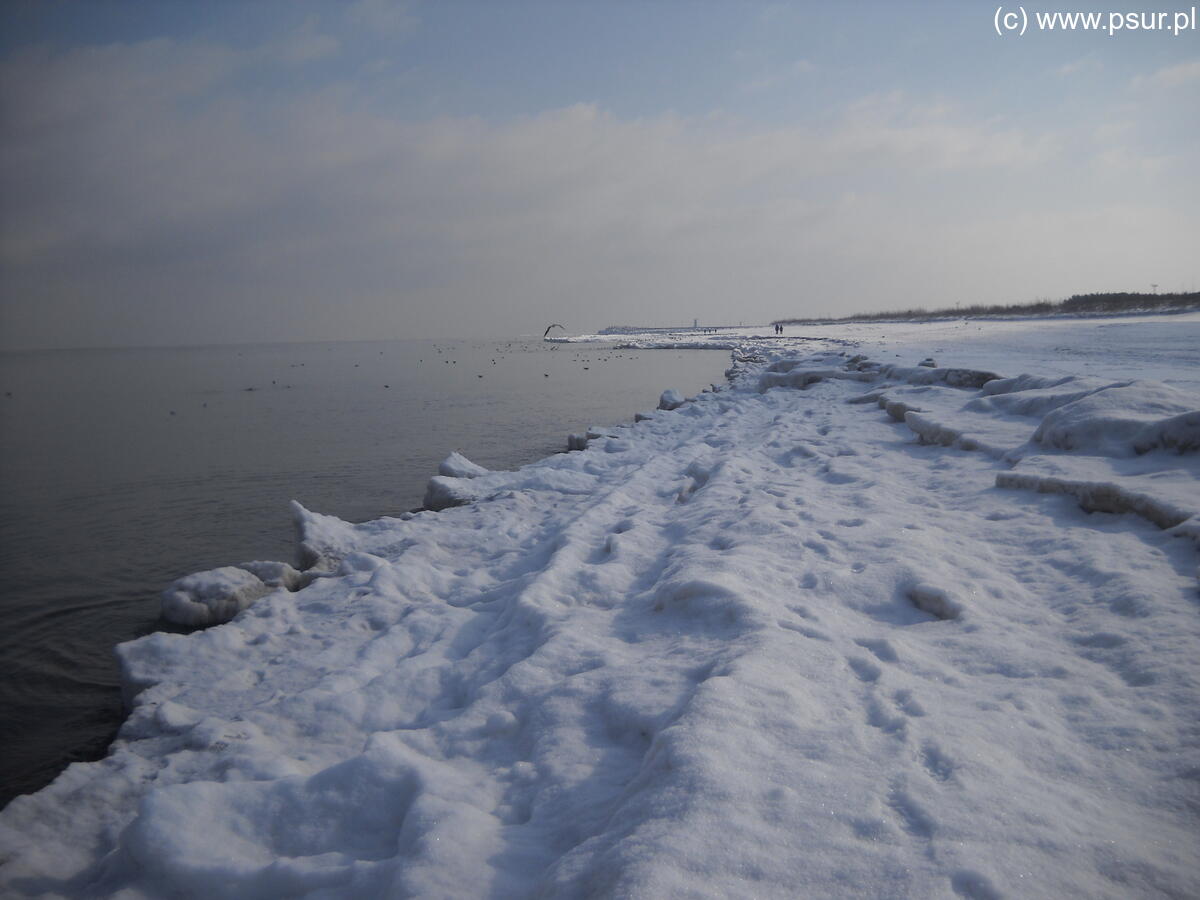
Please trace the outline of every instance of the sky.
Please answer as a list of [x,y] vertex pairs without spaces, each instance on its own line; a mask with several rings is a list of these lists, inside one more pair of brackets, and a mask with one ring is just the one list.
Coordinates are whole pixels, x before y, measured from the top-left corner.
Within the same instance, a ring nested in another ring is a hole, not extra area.
[[[697,0],[422,2],[7,0],[0,7],[0,343],[2,349],[537,335],[552,321],[578,333],[613,325],[734,324],[901,308],[1025,302],[1097,291],[1198,290],[1200,276],[1200,31],[1143,30],[997,33],[995,2],[780,3]],[[1082,10],[1188,12],[1161,5],[1022,7],[1028,13]]]

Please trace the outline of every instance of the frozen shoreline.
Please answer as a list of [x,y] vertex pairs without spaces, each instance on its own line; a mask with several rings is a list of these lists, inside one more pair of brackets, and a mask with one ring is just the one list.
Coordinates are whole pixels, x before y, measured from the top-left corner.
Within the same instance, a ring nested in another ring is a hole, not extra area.
[[599,431],[585,451],[550,457],[515,471],[442,475],[459,508],[355,525],[297,509],[314,580],[298,592],[269,592],[230,623],[188,636],[158,633],[120,648],[134,708],[107,760],[72,766],[51,786],[0,813],[0,890],[21,893],[235,896],[321,895],[522,896],[626,895],[939,896],[1187,895],[1200,887],[1194,854],[1200,631],[1196,623],[1200,315],[1170,317],[1171,345],[1156,321],[898,324],[803,330],[812,339],[716,334],[736,343],[730,385],[637,423]]

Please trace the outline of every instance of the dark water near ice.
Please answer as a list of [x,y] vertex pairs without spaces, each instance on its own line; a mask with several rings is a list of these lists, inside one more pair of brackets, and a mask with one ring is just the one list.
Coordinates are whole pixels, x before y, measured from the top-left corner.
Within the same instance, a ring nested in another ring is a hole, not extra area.
[[636,411],[653,408],[667,386],[689,394],[724,378],[726,351],[622,351],[596,345],[551,345],[538,341],[482,342],[400,341],[147,349],[48,351],[0,354],[0,661],[0,803],[46,784],[70,761],[102,757],[123,716],[112,646],[160,628],[157,594],[170,580],[190,572],[252,559],[295,559],[288,500],[356,522],[419,507],[427,478],[452,448],[490,468],[512,468],[564,449],[567,432],[626,420]]

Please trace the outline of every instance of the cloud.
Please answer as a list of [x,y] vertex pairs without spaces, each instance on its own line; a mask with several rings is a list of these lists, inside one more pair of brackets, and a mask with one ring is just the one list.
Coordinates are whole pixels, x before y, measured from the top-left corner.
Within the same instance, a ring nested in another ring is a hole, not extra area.
[[1200,81],[1200,60],[1187,62],[1161,68],[1149,75],[1137,76],[1134,80],[1134,86],[1148,86],[1154,88],[1174,88]]
[[[504,121],[459,117],[407,122],[379,105],[370,87],[306,86],[264,99],[241,89],[238,75],[264,63],[261,51],[151,43],[26,55],[6,63],[0,77],[7,142],[0,152],[0,189],[7,201],[0,232],[2,330],[10,343],[161,343],[526,331],[552,314],[592,328],[621,321],[827,313],[889,305],[882,298],[919,285],[916,302],[933,302],[966,274],[986,242],[1004,240],[998,223],[967,245],[961,237],[977,222],[1003,223],[1008,206],[1044,202],[1023,181],[1056,161],[1056,140],[893,92],[863,98],[822,127],[753,127],[722,117],[619,117],[592,103]],[[1027,277],[994,285],[1034,283],[1046,269],[1031,266]]]
[[823,141],[836,158],[859,164],[882,165],[901,171],[1004,169],[1023,169],[1046,161],[1057,153],[1055,137],[1047,135],[1034,135],[990,121],[972,121],[950,106],[917,102],[898,91],[867,96],[852,104],[837,127],[824,136]]
[[1103,68],[1102,63],[1095,59],[1090,57],[1085,57],[1074,61],[1066,63],[1058,67],[1055,71],[1060,77],[1068,77],[1086,72],[1094,73],[1098,72]]
[[335,56],[341,49],[341,42],[332,35],[321,33],[310,23],[265,48],[264,58],[291,65],[301,65]]
[[403,0],[357,0],[347,8],[347,18],[351,23],[371,30],[377,33],[394,36],[408,32],[415,28],[419,20],[414,11],[416,3]]
[[48,128],[71,127],[84,120],[112,113],[115,109],[147,106],[160,109],[206,92],[235,72],[249,59],[247,53],[216,45],[177,42],[163,37],[138,43],[92,46],[61,52],[42,46],[20,51],[0,65],[6,126],[18,138]]
[[816,64],[806,59],[798,59],[787,64],[768,69],[764,71],[744,84],[742,90],[748,93],[759,93],[782,87],[793,85],[798,78],[816,70]]

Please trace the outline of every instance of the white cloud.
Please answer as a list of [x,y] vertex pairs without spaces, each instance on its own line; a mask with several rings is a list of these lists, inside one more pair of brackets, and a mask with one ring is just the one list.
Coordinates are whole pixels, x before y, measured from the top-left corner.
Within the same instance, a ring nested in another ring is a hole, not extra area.
[[914,102],[900,91],[865,97],[851,106],[839,128],[829,134],[827,139],[838,158],[851,160],[876,159],[899,169],[956,169],[1023,168],[1045,161],[1056,153],[1055,140],[1052,136],[1030,135],[1012,127],[1004,128],[988,121],[973,121],[947,106]]
[[1097,73],[1103,68],[1102,64],[1094,58],[1090,57],[1085,57],[1074,61],[1066,63],[1060,66],[1055,70],[1058,75],[1064,77],[1068,77],[1083,73]]
[[1161,68],[1148,75],[1138,76],[1134,80],[1134,86],[1148,86],[1154,88],[1174,88],[1200,81],[1200,59]]

